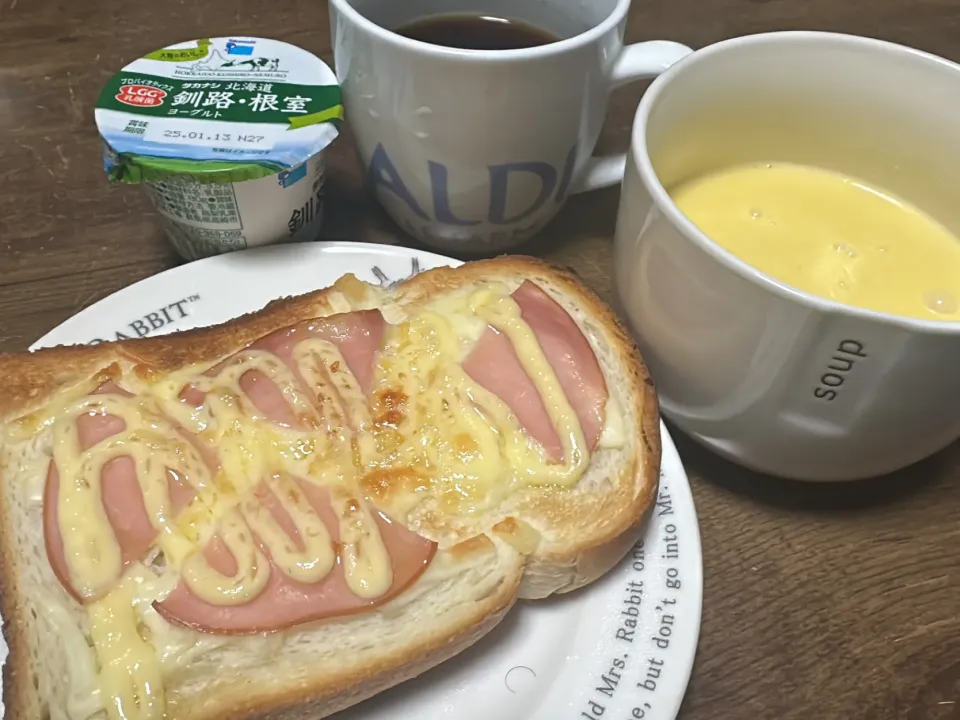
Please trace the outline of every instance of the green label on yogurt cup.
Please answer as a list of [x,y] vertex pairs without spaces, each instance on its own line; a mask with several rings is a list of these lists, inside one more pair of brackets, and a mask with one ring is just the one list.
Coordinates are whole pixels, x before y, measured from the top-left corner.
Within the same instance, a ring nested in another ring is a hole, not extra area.
[[[122,72],[113,78],[103,90],[97,104],[98,108],[166,120],[187,119],[216,120],[222,123],[262,123],[283,125],[289,128],[304,127],[315,122],[339,122],[342,116],[339,87],[267,82],[199,81],[174,79],[140,73]],[[204,135],[214,142],[228,134],[227,128],[213,127]],[[176,130],[176,123],[165,123],[165,138]]]
[[189,175],[196,182],[234,182],[264,177],[298,166],[320,153],[337,137],[343,112],[340,91],[334,74],[321,59],[295,46],[275,40],[243,37],[205,39],[170,46],[135,61],[108,82],[97,103],[96,120],[104,145],[105,169],[112,180],[126,182],[158,181],[168,176]]

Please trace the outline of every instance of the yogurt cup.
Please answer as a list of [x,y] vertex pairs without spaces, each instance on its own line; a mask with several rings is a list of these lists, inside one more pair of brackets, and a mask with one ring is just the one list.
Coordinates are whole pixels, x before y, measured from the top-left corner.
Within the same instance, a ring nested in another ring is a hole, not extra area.
[[293,45],[271,39],[228,37],[179,43],[151,53],[127,66],[106,85],[97,103],[95,117],[103,145],[105,169],[111,182],[142,183],[158,211],[164,230],[180,255],[189,260],[259,245],[312,239],[318,236],[323,217],[324,152],[338,135],[343,113],[339,86],[332,70],[321,59]]

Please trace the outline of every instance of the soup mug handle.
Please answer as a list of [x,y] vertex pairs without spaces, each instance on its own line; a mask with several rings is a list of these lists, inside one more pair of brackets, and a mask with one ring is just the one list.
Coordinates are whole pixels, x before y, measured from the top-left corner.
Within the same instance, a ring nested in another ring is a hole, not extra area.
[[[625,46],[615,63],[609,80],[611,90],[631,82],[655,78],[674,64],[693,52],[691,48],[676,42],[659,40],[639,43]],[[611,186],[621,183],[624,175],[626,163],[626,152],[615,155],[593,157],[589,160],[572,192],[579,193]]]

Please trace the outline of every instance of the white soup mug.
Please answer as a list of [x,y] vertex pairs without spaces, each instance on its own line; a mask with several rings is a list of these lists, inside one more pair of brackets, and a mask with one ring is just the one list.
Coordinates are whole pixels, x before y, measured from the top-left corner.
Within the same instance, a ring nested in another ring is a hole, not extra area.
[[780,32],[732,39],[695,52],[659,77],[645,94],[635,119],[616,232],[614,270],[618,296],[658,387],[663,413],[696,440],[729,459],[770,474],[809,480],[846,480],[879,475],[907,466],[954,442],[960,434],[960,323],[898,317],[846,306],[801,292],[758,271],[711,241],[678,210],[664,188],[695,175],[738,163],[775,161],[794,162],[843,172],[891,192],[921,208],[960,236],[960,127],[951,98],[960,97],[960,66],[916,50],[871,39],[817,32]]

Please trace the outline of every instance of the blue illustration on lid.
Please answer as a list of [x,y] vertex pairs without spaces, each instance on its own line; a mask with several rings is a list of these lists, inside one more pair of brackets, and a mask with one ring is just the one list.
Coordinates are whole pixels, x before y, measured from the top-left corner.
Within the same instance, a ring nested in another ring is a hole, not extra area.
[[226,44],[226,50],[228,55],[244,55],[248,56],[252,55],[255,43],[253,40],[237,40],[231,39]]
[[289,170],[281,171],[278,175],[278,184],[285,188],[290,187],[300,180],[306,177],[307,163],[305,162]]

